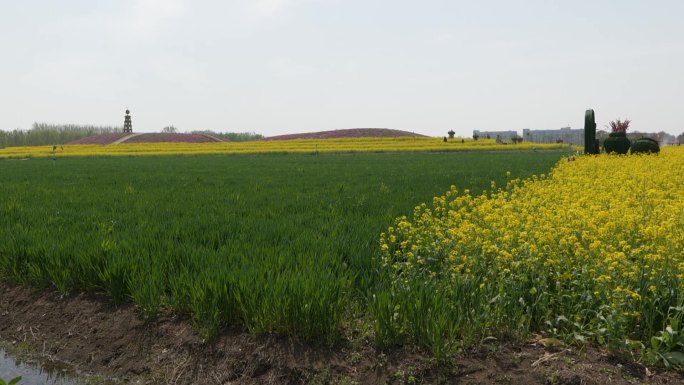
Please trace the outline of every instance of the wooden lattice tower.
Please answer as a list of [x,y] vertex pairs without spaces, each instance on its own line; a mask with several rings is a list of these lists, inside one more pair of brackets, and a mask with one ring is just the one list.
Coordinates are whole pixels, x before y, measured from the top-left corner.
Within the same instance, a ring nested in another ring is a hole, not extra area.
[[125,116],[123,132],[126,133],[132,133],[132,123],[130,113],[130,112],[127,108],[126,112],[126,116]]

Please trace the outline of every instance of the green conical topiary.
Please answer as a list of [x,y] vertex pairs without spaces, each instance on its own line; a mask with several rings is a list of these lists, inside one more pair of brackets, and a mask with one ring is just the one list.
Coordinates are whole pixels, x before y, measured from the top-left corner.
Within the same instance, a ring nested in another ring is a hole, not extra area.
[[585,110],[585,123],[584,128],[585,140],[585,144],[584,148],[585,150],[585,154],[596,154],[600,151],[598,147],[595,143],[596,135],[596,127],[594,110]]

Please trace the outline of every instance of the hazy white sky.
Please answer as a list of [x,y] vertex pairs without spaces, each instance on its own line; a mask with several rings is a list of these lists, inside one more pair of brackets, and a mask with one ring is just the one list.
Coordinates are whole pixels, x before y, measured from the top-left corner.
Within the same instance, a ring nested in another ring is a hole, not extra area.
[[386,127],[439,136],[454,128],[458,135],[470,136],[473,130],[546,129],[568,126],[582,128],[584,110],[595,108],[599,128],[614,118],[631,118],[633,130],[681,133],[684,81],[684,1],[678,0],[517,0],[414,0],[30,0],[20,1],[0,0],[0,129],[30,128],[33,122],[122,125],[125,107],[132,109],[134,131],[159,131],[169,124],[185,130],[254,131],[265,135],[359,127]]

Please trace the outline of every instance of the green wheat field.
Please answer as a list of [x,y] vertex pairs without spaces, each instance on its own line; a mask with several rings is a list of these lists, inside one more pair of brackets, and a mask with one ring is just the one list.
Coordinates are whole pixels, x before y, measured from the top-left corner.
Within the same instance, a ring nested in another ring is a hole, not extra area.
[[287,155],[179,156],[40,159],[0,162],[0,278],[25,285],[54,288],[62,293],[97,292],[106,294],[114,304],[134,301],[144,317],[155,318],[163,311],[188,316],[204,338],[211,338],[223,328],[240,324],[252,333],[280,333],[311,341],[335,343],[354,320],[373,325],[373,312],[368,310],[386,280],[378,271],[379,236],[398,216],[410,214],[415,206],[449,189],[451,185],[478,193],[489,189],[492,181],[505,186],[507,172],[522,178],[546,172],[564,155],[560,152],[471,152],[467,153],[416,153]]

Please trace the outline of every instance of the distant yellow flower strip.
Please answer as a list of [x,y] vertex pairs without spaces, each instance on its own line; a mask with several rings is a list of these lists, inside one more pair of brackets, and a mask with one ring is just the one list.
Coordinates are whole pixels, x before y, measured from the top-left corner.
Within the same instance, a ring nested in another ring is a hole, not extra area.
[[[415,151],[467,151],[490,150],[500,151],[507,150],[557,149],[568,148],[569,145],[524,143],[518,144],[498,144],[493,140],[465,140],[462,144],[459,138],[445,143],[441,138],[419,138],[406,137],[402,138],[358,138],[324,139],[313,140],[308,139],[266,141],[199,143],[144,143],[108,145],[69,145],[57,146],[55,153],[57,157],[68,156],[114,156],[227,154],[276,153],[337,153]],[[0,149],[0,158],[52,157],[53,153],[53,146],[34,146],[32,147],[11,147]]]
[[[432,295],[459,302],[439,305],[448,309],[434,309],[431,317],[439,319],[440,315],[462,323],[444,329],[456,338],[468,330],[480,336],[539,332],[562,336],[581,341],[591,340],[612,346],[633,346],[635,339],[660,352],[684,351],[684,334],[680,319],[684,316],[682,290],[684,286],[684,148],[668,147],[658,156],[585,156],[562,160],[549,175],[511,181],[505,189],[494,189],[490,195],[473,196],[467,191],[460,192],[454,187],[444,195],[434,198],[431,207],[424,204],[416,208],[412,218],[402,217],[381,236],[382,263],[386,272],[395,278],[391,306],[402,308],[402,301],[420,303],[421,299],[412,297],[421,285],[436,283]],[[411,334],[419,321],[407,319],[387,322],[396,335]]]

